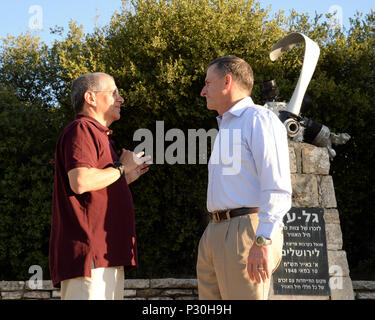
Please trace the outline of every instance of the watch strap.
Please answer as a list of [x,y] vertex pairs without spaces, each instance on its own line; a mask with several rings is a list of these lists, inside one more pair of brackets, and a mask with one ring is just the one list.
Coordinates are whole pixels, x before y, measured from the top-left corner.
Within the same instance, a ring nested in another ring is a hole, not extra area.
[[115,162],[114,162],[112,166],[117,169],[119,170],[121,175],[124,175],[124,166],[122,162],[117,161]]

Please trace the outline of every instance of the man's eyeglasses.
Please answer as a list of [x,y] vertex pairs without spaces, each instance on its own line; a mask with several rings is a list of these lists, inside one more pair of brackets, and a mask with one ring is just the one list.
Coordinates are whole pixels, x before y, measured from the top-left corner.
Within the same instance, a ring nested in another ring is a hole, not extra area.
[[99,90],[92,91],[95,92],[105,92],[112,93],[116,100],[117,99],[121,98],[121,97],[119,93],[119,90],[117,88],[113,91],[109,91]]

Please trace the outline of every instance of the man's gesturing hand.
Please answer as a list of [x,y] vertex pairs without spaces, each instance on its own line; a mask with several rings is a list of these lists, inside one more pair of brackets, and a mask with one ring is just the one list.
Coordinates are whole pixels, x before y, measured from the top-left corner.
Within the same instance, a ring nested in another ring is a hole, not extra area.
[[151,159],[151,156],[143,156],[145,152],[141,152],[137,155],[133,152],[129,150],[123,149],[122,148],[122,153],[119,160],[123,163],[124,167],[125,174],[127,174],[131,172]]

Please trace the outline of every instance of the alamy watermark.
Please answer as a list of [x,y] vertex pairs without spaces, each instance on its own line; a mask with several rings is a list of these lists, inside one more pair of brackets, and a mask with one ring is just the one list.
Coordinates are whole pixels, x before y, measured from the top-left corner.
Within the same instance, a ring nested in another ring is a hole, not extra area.
[[29,7],[29,9],[28,13],[33,15],[29,18],[29,28],[33,30],[39,30],[39,31],[43,29],[43,8],[39,5],[33,5]]
[[29,278],[28,285],[31,290],[43,289],[43,271],[41,266],[39,265],[32,265],[31,267],[30,265],[28,272],[32,274],[34,274]]
[[335,31],[342,31],[343,29],[343,8],[339,5],[333,5],[329,7],[328,13],[331,15],[330,20],[330,30]]
[[[204,129],[187,129],[187,139],[185,134],[181,129],[175,128],[165,131],[164,121],[156,121],[155,136],[151,130],[143,128],[136,130],[133,136],[133,141],[142,141],[134,150],[135,155],[144,150],[145,155],[151,155],[153,164],[197,164],[197,154],[199,164],[208,164],[208,140],[210,138],[212,154],[211,152],[210,164],[223,166],[222,171],[222,175],[236,175],[240,172],[241,166],[241,129],[222,129],[219,131],[216,129],[211,129],[207,131]],[[166,149],[165,142],[172,142]],[[198,142],[198,155],[197,152],[197,140]],[[186,155],[186,144],[187,146],[187,158]],[[155,157],[153,156],[155,146]],[[219,139],[215,138],[219,135]]]
[[329,280],[329,286],[331,290],[336,290],[334,289],[342,290],[343,288],[343,270],[341,266],[337,265],[331,265],[329,269],[329,274],[332,275]]

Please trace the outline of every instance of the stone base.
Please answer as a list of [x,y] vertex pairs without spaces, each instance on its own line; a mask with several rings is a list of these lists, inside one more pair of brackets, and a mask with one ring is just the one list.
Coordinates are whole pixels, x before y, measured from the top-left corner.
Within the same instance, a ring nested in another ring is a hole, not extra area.
[[309,144],[289,141],[289,147],[291,178],[293,187],[292,202],[292,207],[317,207],[324,208],[324,215],[326,235],[331,294],[329,297],[307,296],[275,296],[271,290],[270,299],[277,300],[318,300],[322,299],[341,300],[353,300],[354,296],[352,284],[349,274],[349,268],[345,251],[342,250],[343,244],[343,240],[334,188],[333,179],[329,174],[330,166],[329,154],[327,148],[320,148]]

